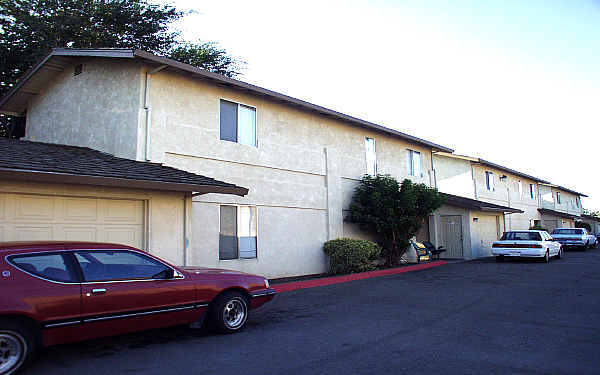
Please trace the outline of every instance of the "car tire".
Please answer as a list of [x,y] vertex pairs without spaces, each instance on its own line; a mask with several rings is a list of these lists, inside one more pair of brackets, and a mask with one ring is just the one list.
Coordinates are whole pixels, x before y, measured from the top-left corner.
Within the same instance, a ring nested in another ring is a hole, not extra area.
[[211,306],[210,315],[213,328],[218,332],[227,334],[237,332],[241,330],[245,327],[247,321],[249,309],[249,303],[245,295],[236,291],[229,291],[217,297]]
[[503,262],[504,260],[504,256],[500,255],[498,256],[496,256],[496,262]]
[[18,321],[0,319],[0,375],[12,375],[30,361],[34,354],[36,349],[36,337],[33,329],[26,324]]
[[562,246],[559,249],[559,250],[556,256],[557,259],[562,259],[564,256],[564,254]]
[[545,263],[549,263],[550,262],[549,251],[550,250],[547,250],[543,259],[544,264]]

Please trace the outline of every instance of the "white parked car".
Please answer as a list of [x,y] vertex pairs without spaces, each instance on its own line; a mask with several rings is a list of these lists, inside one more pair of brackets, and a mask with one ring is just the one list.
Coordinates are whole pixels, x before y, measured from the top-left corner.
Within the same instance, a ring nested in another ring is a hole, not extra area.
[[595,247],[597,239],[594,235],[589,234],[585,228],[557,228],[552,231],[552,236],[556,241],[560,242],[563,247],[567,248],[574,247],[580,248],[584,250]]
[[496,258],[497,261],[501,261],[506,257],[526,257],[541,258],[548,263],[551,257],[556,257],[559,259],[564,256],[563,249],[560,243],[556,242],[546,231],[532,230],[522,230],[520,231],[511,231],[505,232],[499,241],[495,241],[492,246],[492,253]]

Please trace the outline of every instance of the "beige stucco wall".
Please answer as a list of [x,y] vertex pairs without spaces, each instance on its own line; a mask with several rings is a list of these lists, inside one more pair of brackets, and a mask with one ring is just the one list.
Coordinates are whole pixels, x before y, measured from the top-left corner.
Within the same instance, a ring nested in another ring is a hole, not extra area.
[[482,212],[473,211],[470,213],[471,233],[471,242],[472,256],[475,258],[492,256],[491,250],[493,242],[499,239],[504,231],[504,219],[502,214],[493,214]]
[[[422,154],[423,175],[411,179],[431,185],[431,150],[405,141],[251,95],[214,85],[179,74],[163,71],[152,76],[150,101],[152,108],[151,160],[250,188],[246,198],[213,194],[195,197],[193,207],[193,232],[195,240],[191,245],[190,259],[193,264],[215,266],[258,273],[270,277],[280,277],[324,272],[326,264],[321,245],[327,240],[344,236],[374,239],[371,235],[344,221],[354,188],[366,170],[365,151],[365,136],[376,139],[378,172],[389,174],[401,180],[407,177],[407,149],[418,151]],[[218,204],[257,205],[259,225],[258,259],[218,261]],[[220,98],[256,107],[258,148],[220,140],[219,107]]]
[[[471,245],[471,237],[469,217],[469,210],[460,207],[456,207],[445,204],[437,210],[433,214],[429,224],[430,240],[436,247],[443,246],[447,246],[444,237],[441,225],[441,216],[461,216],[463,236],[462,244],[463,248],[463,259],[473,259]],[[441,254],[442,257],[450,258],[454,258],[448,251]]]
[[[556,187],[545,185],[540,185],[540,197],[541,207],[567,213],[578,216],[582,215],[582,207],[577,207],[576,200],[576,195]],[[561,203],[557,203],[557,192],[560,192],[561,198]]]
[[0,193],[9,193],[93,198],[112,199],[118,200],[122,199],[143,200],[146,212],[145,227],[148,251],[176,265],[181,265],[185,262],[183,258],[184,250],[184,193],[163,192],[81,185],[66,184],[37,183],[2,180],[0,184]]
[[[445,241],[441,223],[442,216],[461,216],[463,236],[463,255],[462,259],[470,259],[491,256],[491,246],[494,241],[498,240],[505,230],[504,215],[501,213],[491,213],[452,206],[445,204],[433,214],[433,225],[430,223],[430,232],[432,240],[436,247],[441,246],[447,246]],[[442,253],[442,257],[451,258],[457,258],[448,252]]]
[[[72,66],[68,67],[51,81],[39,95],[33,96],[29,103],[27,113],[26,140],[89,147],[121,157],[136,159],[138,138],[138,123],[140,118],[142,87],[140,66],[133,61],[101,59],[87,59],[81,58]],[[79,63],[83,64],[83,72],[77,76],[73,75],[74,66]]]
[[[532,220],[539,220],[540,218],[537,193],[539,189],[539,184],[535,181],[487,166],[473,163],[473,174],[475,181],[477,199],[488,202],[519,209],[525,212],[523,213],[506,214],[506,230],[524,230],[529,229]],[[487,190],[485,171],[494,172],[495,186],[495,190]],[[529,190],[530,183],[534,185],[536,189],[536,196],[531,198]],[[518,186],[519,180],[522,184],[522,194],[519,194]],[[505,180],[500,180],[500,176],[507,176]]]
[[[436,173],[438,189],[443,192],[466,197],[500,205],[519,209],[525,212],[506,215],[506,230],[528,229],[533,220],[539,220],[537,191],[538,183],[532,180],[464,159],[439,155],[434,155],[434,166]],[[495,188],[487,191],[485,171],[494,173]],[[536,188],[536,196],[532,199],[529,192],[529,184],[533,184]],[[522,185],[522,193],[519,195],[519,180]],[[506,176],[506,179],[500,180],[500,176]]]
[[472,175],[471,162],[465,159],[450,157],[446,157],[438,154],[434,154],[433,161],[438,190],[442,192],[465,197],[475,199],[475,189]]

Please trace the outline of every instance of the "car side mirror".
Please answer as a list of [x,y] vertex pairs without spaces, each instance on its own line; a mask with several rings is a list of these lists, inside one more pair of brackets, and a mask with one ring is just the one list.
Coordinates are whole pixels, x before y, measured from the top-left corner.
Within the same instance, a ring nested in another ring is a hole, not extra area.
[[167,280],[174,279],[175,274],[173,269],[172,268],[168,268],[164,270],[152,276],[154,277],[151,278],[156,279],[163,279]]

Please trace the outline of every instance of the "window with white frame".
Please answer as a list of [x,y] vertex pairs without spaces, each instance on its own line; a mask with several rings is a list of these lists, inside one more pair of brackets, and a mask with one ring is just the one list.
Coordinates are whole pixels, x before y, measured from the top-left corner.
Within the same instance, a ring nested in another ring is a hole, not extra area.
[[421,153],[413,150],[407,150],[407,164],[408,174],[411,176],[422,177],[422,164]]
[[487,190],[492,191],[494,191],[495,190],[494,185],[494,174],[491,172],[487,171],[485,172],[486,178],[486,186]]
[[377,165],[376,150],[376,146],[375,139],[366,137],[365,139],[366,165],[366,173],[374,177],[377,173]]
[[577,208],[580,208],[581,206],[580,198],[578,195],[575,199],[575,204]]
[[257,258],[257,207],[246,206],[220,205],[220,212],[219,254],[219,260],[246,259]]
[[257,146],[256,125],[256,109],[252,107],[225,100],[221,99],[220,102],[220,139],[256,147]]
[[534,184],[530,184],[529,186],[530,198],[532,199],[536,199],[536,191],[535,186]]
[[522,181],[519,180],[518,183],[518,187],[519,199],[522,199],[523,197],[523,186]]
[[561,204],[561,196],[560,192],[556,192],[556,198],[557,204]]

